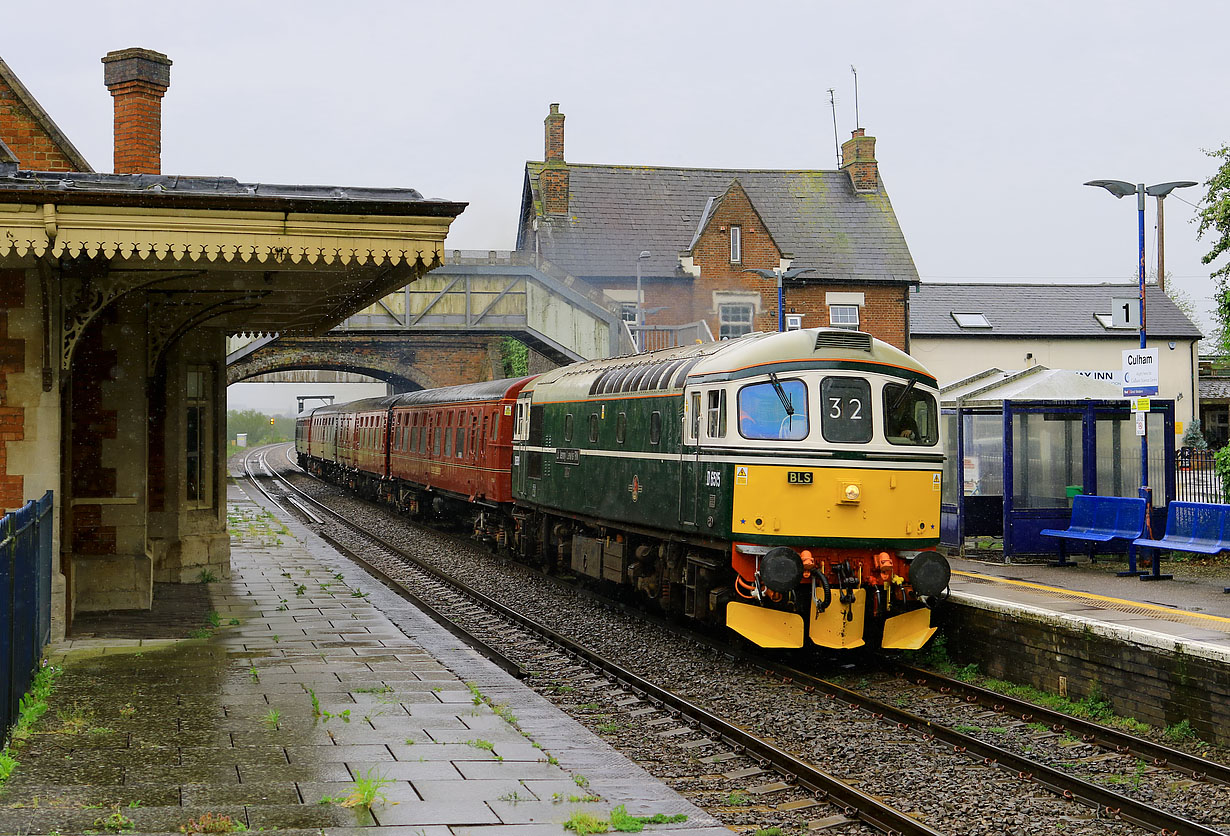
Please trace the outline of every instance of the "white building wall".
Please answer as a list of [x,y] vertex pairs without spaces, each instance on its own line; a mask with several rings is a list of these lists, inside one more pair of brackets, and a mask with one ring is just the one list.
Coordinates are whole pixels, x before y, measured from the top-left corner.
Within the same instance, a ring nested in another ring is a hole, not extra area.
[[[911,338],[910,353],[934,374],[942,386],[991,368],[1017,370],[1039,365],[1054,369],[1082,371],[1120,371],[1122,367],[1122,350],[1139,348],[1139,339],[1065,339],[965,337],[915,337]],[[1176,421],[1186,426],[1197,407],[1197,349],[1195,340],[1150,340],[1147,347],[1160,349],[1159,398],[1176,400]]]

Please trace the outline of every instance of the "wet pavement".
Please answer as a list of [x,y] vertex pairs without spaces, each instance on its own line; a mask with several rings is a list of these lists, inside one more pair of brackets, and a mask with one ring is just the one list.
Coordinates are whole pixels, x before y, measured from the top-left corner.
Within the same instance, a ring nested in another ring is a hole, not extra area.
[[582,811],[604,818],[620,803],[634,816],[684,814],[685,822],[646,828],[676,834],[728,834],[717,822],[613,751],[593,735],[332,552],[293,522],[278,519],[231,486],[229,515],[233,538],[231,579],[187,585],[157,585],[154,611],[78,618],[70,639],[50,649],[49,662],[62,668],[44,716],[17,755],[20,764],[0,793],[0,833],[42,834],[232,832],[245,828],[288,834],[369,834],[373,836],[566,833],[561,824]]

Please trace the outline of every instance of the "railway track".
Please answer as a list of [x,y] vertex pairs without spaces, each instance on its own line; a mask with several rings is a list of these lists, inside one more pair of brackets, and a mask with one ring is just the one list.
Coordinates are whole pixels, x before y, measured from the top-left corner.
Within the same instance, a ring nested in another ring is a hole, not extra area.
[[[567,662],[575,662],[621,685],[624,689],[675,718],[691,732],[725,744],[732,750],[770,767],[798,788],[835,807],[838,816],[865,823],[881,833],[905,836],[942,836],[935,829],[706,710],[591,651],[571,639],[524,616],[461,581],[447,576],[379,535],[361,528],[296,488],[261,461],[260,466],[268,479],[278,483],[285,492],[271,491],[261,485],[251,465],[253,454],[244,459],[248,477],[271,500],[286,510],[281,498],[296,497],[292,505],[319,521],[319,512],[347,527],[428,577],[440,597],[453,596],[455,606],[485,609],[501,618],[501,633],[515,646],[535,657],[540,667],[546,656],[530,649],[534,643],[545,644]],[[472,642],[507,670],[524,672],[516,660],[494,649],[471,631],[454,622],[454,632]],[[333,538],[328,538],[394,590],[401,584]],[[495,627],[488,618],[481,627],[488,631]],[[515,627],[516,633],[508,634],[508,626]],[[436,612],[455,607],[436,607]]]
[[[1014,775],[1018,779],[1090,808],[1096,817],[1127,822],[1156,833],[1205,835],[1225,832],[1170,813],[984,741],[966,733],[804,672],[752,660],[769,678],[794,685],[808,693],[817,692],[899,732],[909,731],[931,747],[942,745],[959,754]],[[725,741],[732,748],[747,753],[817,796],[837,802],[845,815],[865,821],[883,832],[920,833],[936,832],[832,775],[818,771],[795,756],[761,740],[695,704],[674,695],[550,629],[532,622],[475,590],[468,591],[473,606],[483,607],[553,643],[567,657],[622,684],[628,691],[678,717],[698,734]],[[942,680],[934,673],[909,670],[917,686],[934,682],[936,688],[962,687],[962,699],[985,700],[989,711],[1012,713],[1021,723],[1038,716],[1053,725],[1076,731],[1100,745],[1114,747],[1116,752],[1151,757],[1157,766],[1172,768],[1194,778],[1223,784],[1226,767],[1138,738],[959,683]],[[299,497],[290,504],[304,514],[306,505],[347,524],[352,524],[301,492],[265,465],[269,480],[279,480],[284,497]],[[383,538],[367,533],[363,534],[384,549],[430,573],[437,584],[454,583]]]

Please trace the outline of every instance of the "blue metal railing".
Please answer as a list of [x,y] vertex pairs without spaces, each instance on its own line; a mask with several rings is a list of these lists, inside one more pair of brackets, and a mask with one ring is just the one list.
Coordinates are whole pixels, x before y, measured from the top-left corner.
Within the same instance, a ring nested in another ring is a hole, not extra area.
[[0,738],[4,737],[17,716],[21,697],[28,689],[41,657],[42,650],[50,639],[50,605],[52,554],[53,495],[49,490],[40,500],[27,502],[23,507],[0,518]]

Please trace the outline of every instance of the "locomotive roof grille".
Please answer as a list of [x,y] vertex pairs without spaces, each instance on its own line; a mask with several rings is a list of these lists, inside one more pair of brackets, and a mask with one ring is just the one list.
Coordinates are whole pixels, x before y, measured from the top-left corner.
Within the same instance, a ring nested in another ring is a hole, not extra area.
[[818,350],[826,348],[831,349],[858,350],[870,353],[872,349],[872,338],[870,334],[864,332],[838,329],[822,329],[817,332],[814,349]]

